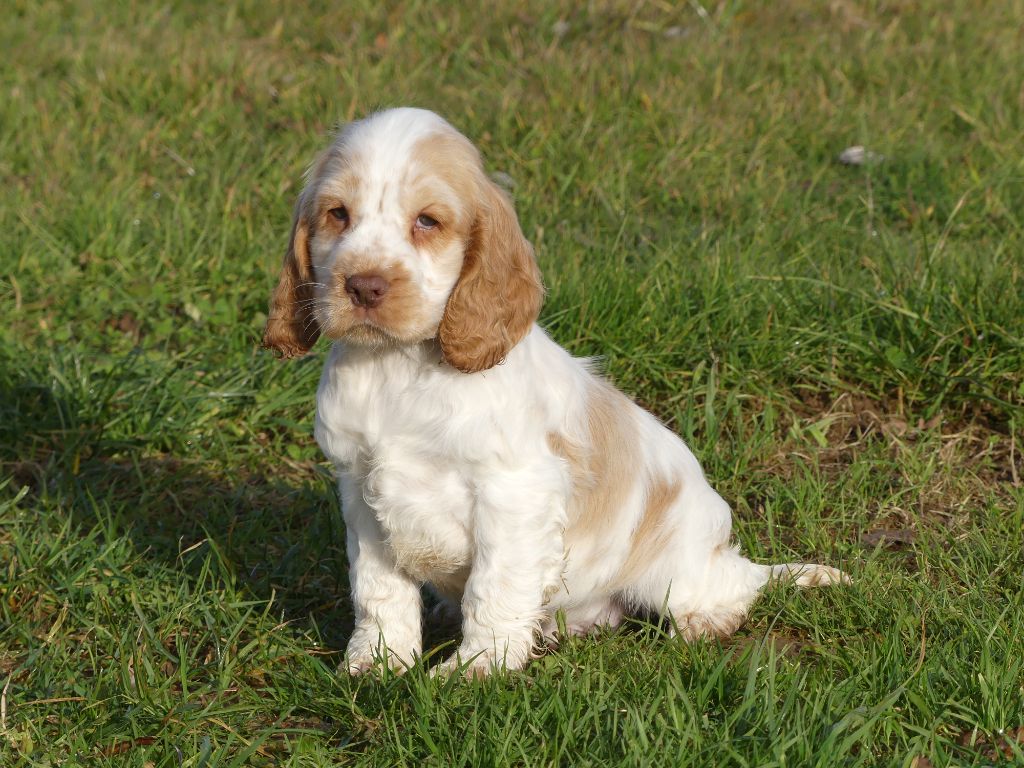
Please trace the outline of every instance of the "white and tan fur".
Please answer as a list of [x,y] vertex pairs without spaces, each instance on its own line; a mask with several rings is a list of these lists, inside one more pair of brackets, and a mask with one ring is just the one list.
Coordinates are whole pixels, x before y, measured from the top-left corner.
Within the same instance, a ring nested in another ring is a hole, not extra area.
[[384,653],[391,666],[411,665],[422,651],[421,586],[426,583],[461,608],[463,643],[445,668],[466,662],[472,674],[524,666],[541,635],[556,636],[558,614],[571,634],[617,624],[625,613],[665,615],[685,638],[733,633],[760,590],[775,574],[810,586],[846,580],[841,571],[822,565],[759,566],[741,556],[730,540],[731,510],[707,482],[694,455],[680,439],[553,341],[535,322],[544,296],[539,272],[507,196],[485,175],[477,150],[449,124],[429,111],[396,108],[347,126],[313,166],[296,208],[291,242],[272,302],[263,344],[289,357],[307,352],[321,333],[333,340],[317,393],[316,439],[338,471],[356,624],[345,656],[349,671],[362,672]]

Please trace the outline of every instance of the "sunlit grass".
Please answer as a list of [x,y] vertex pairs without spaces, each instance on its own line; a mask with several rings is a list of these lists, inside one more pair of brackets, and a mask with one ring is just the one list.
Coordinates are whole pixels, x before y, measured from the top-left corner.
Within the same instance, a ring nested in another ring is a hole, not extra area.
[[[0,765],[822,765],[983,765],[1024,760],[1023,436],[1024,432],[1024,98],[1020,89],[1020,8],[1014,4],[799,2],[784,3],[502,4],[482,12],[453,4],[15,3],[0,24],[0,367]],[[755,559],[828,561],[852,572],[852,588],[803,592],[773,588],[730,642],[683,645],[644,625],[564,646],[520,672],[474,684],[430,679],[424,671],[353,680],[334,672],[350,626],[343,528],[329,473],[311,437],[313,398],[322,355],[282,364],[256,347],[302,172],[339,121],[402,103],[437,109],[478,143],[490,169],[510,175],[522,225],[536,247],[549,291],[541,322],[573,353],[600,357],[607,375],[687,439],[736,513],[736,537]],[[859,167],[838,163],[839,152],[859,143],[881,158]]]

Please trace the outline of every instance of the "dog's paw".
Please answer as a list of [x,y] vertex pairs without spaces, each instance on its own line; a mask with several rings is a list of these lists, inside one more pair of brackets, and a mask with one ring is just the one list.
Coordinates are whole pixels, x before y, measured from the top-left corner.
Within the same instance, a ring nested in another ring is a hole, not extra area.
[[430,672],[431,676],[445,678],[460,674],[468,680],[479,680],[490,676],[495,670],[489,658],[482,654],[468,662],[461,662],[457,654],[433,667]]
[[353,676],[359,676],[373,669],[379,659],[375,659],[371,656],[348,657],[347,653],[339,668],[339,672],[344,671]]
[[684,613],[673,616],[668,634],[672,637],[678,636],[689,643],[700,639],[725,638],[734,634],[745,621],[746,613],[741,610],[721,610],[717,611],[701,611]]
[[398,674],[403,673],[415,663],[420,654],[418,646],[411,643],[400,645],[385,646],[383,636],[378,632],[365,632],[356,630],[351,637],[343,660],[338,669],[354,676],[362,675],[372,670],[386,667]]
[[516,670],[522,668],[523,663],[510,663],[507,658],[497,657],[493,651],[460,648],[457,652],[433,668],[430,673],[432,677],[448,677],[458,674],[469,680],[478,680],[486,678],[494,674],[499,674],[507,670]]
[[386,667],[396,674],[403,674],[415,664],[417,657],[411,656],[407,659],[389,651],[385,654],[355,655],[347,654],[339,667],[339,672],[346,672],[350,675],[357,676],[376,671],[381,671]]

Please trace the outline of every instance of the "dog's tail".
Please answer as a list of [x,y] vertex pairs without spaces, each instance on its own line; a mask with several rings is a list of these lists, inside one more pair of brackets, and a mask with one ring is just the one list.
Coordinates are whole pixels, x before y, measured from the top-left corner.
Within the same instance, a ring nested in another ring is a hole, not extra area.
[[847,574],[837,568],[820,564],[787,563],[763,567],[767,570],[765,582],[781,581],[793,583],[801,587],[812,587],[827,586],[835,584],[849,584],[853,582]]

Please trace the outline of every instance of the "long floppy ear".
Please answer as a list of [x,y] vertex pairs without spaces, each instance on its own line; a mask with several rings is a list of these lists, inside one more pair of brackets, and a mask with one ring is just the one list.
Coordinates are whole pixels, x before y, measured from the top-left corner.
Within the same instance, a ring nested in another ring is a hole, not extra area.
[[302,195],[296,204],[290,240],[278,283],[272,295],[262,343],[263,348],[273,349],[284,358],[300,356],[308,352],[320,335],[320,329],[313,312],[314,292],[312,282],[312,268],[308,245],[309,229]]
[[486,178],[482,183],[482,198],[465,256],[460,276],[447,303],[439,328],[438,336],[445,361],[462,372],[471,373],[488,369],[501,362],[512,348],[526,335],[539,314],[544,292],[540,274],[530,243],[524,237],[511,203],[503,191]]

